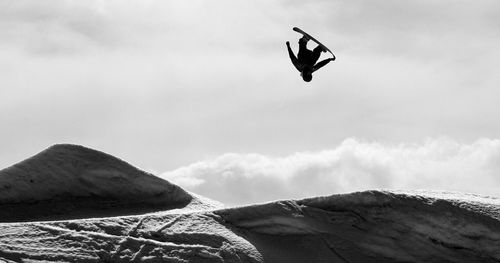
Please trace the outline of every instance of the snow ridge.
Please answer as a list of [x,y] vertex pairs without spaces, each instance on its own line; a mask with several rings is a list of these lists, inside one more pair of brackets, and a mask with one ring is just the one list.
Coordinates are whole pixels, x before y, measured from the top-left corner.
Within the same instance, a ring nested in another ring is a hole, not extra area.
[[500,262],[500,221],[492,210],[481,209],[483,203],[498,208],[498,203],[487,201],[496,199],[487,197],[477,202],[482,197],[444,193],[422,193],[395,191],[368,191],[299,200],[286,200],[250,206],[213,210],[172,213],[158,213],[124,217],[48,222],[0,224],[0,261],[16,262],[217,262],[276,263],[383,262]]
[[[400,262],[500,262],[500,227],[499,212],[500,204],[496,198],[445,192],[427,192],[379,191],[366,191],[353,193],[311,198],[302,200],[285,200],[258,206],[253,206],[215,211],[228,222],[250,232],[247,238],[257,243],[262,242],[265,236],[275,236],[274,241],[284,246],[277,245],[271,250],[262,250],[264,258],[272,259],[272,262],[286,262],[280,254],[302,252],[290,258],[299,258],[305,254],[316,258],[309,258],[309,262],[328,262],[327,258],[333,262]],[[291,237],[301,236],[300,242],[290,242]]]

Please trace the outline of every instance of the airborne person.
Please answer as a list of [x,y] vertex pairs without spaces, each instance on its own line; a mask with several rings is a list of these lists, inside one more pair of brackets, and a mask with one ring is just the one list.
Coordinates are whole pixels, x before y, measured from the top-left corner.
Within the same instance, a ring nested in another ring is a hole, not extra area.
[[288,50],[289,56],[293,64],[300,73],[304,81],[309,82],[312,80],[312,73],[329,63],[331,61],[335,60],[335,57],[323,60],[316,64],[322,52],[326,52],[328,50],[320,45],[319,45],[312,51],[307,48],[307,43],[310,39],[305,35],[299,39],[299,49],[298,53],[296,57],[290,46],[290,42],[288,40],[286,43]]

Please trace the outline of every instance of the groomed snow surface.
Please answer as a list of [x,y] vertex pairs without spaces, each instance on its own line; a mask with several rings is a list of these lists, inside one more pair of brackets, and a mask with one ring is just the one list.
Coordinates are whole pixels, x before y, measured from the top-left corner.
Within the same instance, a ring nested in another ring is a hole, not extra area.
[[277,262],[500,262],[500,199],[469,194],[437,192],[370,191],[297,200],[287,200],[245,207],[225,208],[219,203],[183,190],[177,186],[138,169],[112,156],[80,146],[70,145],[56,145],[27,160],[0,171],[0,258],[1,262]]

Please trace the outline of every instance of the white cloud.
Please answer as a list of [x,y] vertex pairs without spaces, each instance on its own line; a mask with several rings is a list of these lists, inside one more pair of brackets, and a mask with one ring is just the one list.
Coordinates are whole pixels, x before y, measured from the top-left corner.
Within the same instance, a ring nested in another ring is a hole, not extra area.
[[[283,36],[283,31],[274,18],[283,14],[280,4],[271,4],[264,1],[260,4],[244,1],[220,1],[209,4],[203,1],[183,1],[179,0],[165,1],[152,0],[142,1],[91,0],[87,1],[55,0],[48,3],[42,3],[30,0],[0,2],[0,45],[38,55],[55,55],[80,54],[101,49],[108,52],[124,47],[135,48],[141,54],[148,53],[156,55],[160,52],[165,53],[197,53],[206,54],[207,50],[226,53],[245,50],[249,52],[256,48],[261,52],[265,50],[274,50],[274,46],[269,46],[268,39],[274,37],[284,43],[277,35]],[[265,28],[256,34],[255,30]]]
[[103,46],[110,46],[117,38],[115,25],[109,16],[100,11],[97,1],[82,2],[59,0],[43,3],[33,1],[22,0],[18,1],[8,1],[2,5],[0,13],[0,39],[5,46],[10,46],[15,49],[19,48],[29,53],[39,55],[72,54],[93,48]]
[[401,189],[405,190],[420,189],[450,190],[495,195],[500,187],[500,140],[481,139],[469,144],[462,143],[446,138],[428,139],[424,143],[392,145],[360,141],[356,139],[347,139],[334,149],[317,152],[303,152],[284,157],[275,157],[256,154],[241,154],[229,153],[211,160],[203,161],[162,174],[161,177],[192,191],[229,204],[238,204],[260,202],[279,199],[296,198],[372,189]]

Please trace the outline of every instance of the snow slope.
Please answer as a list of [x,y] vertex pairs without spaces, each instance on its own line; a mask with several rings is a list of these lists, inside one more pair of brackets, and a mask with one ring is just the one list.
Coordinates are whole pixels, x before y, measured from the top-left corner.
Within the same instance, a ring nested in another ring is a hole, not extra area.
[[52,222],[40,222],[0,224],[0,258],[7,262],[207,262],[392,262],[500,262],[500,242],[499,199],[474,196],[440,193],[432,197],[411,193],[370,191],[349,194],[299,200],[280,201],[261,205],[186,213],[153,214],[124,217]]
[[[0,172],[1,185],[10,184],[12,190],[0,192],[2,202],[11,206],[10,220],[16,217],[32,222],[18,222],[0,223],[0,262],[260,262],[277,263],[328,262],[500,262],[500,199],[476,195],[442,192],[369,191],[296,200],[286,200],[244,207],[222,208],[217,203],[184,191],[173,185],[140,171],[113,157],[80,146],[62,145],[53,147],[26,161]],[[74,211],[71,217],[50,214],[51,204],[56,207],[73,206],[86,211],[81,219]],[[90,207],[85,198],[98,202],[115,201],[116,206]],[[129,208],[129,213],[121,208],[119,217],[103,217],[120,204]],[[36,209],[27,210],[26,207],[36,208],[41,202],[48,211],[45,215]],[[156,207],[148,213],[141,213],[141,206]],[[138,207],[131,196],[146,200]],[[36,186],[30,180],[40,182],[42,178],[49,181]],[[156,206],[157,202],[166,203],[165,207]],[[93,213],[101,218],[87,218]],[[100,185],[96,191],[89,185]],[[2,208],[0,215],[5,220],[5,214]],[[39,221],[63,218],[59,221]],[[32,187],[26,192],[22,187]],[[53,187],[47,192],[43,187]]]
[[263,255],[267,262],[500,262],[500,199],[455,193],[437,192],[394,192],[368,191],[356,193],[314,198],[296,201],[282,201],[259,206],[223,210],[219,212],[228,222],[247,231],[244,235]]
[[50,219],[78,218],[94,216],[129,214],[134,214],[161,209],[183,207],[192,200],[192,196],[179,187],[148,173],[144,172],[113,156],[77,145],[56,145],[26,160],[0,171],[0,222]]

